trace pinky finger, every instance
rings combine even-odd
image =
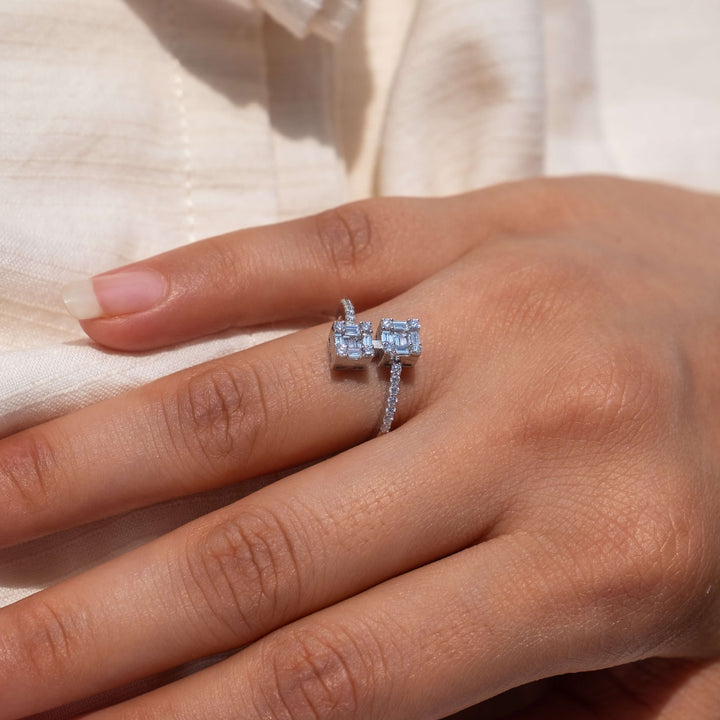
[[[646,718],[654,720],[715,720],[718,716],[718,699],[720,695],[720,660],[653,658],[646,660],[599,671],[568,675],[550,679],[538,699],[523,710],[511,715],[504,715],[502,720],[596,720],[600,718]]]

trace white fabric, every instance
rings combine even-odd
[[[355,198],[378,194],[444,194],[542,173],[617,171],[717,190],[720,185],[720,43],[716,42],[720,8],[716,1],[629,3],[613,0],[366,0],[285,0],[0,0],[0,437],[182,368],[272,338],[274,331],[237,332],[142,356],[114,353],[90,345],[60,302],[60,288],[66,283],[205,237],[241,227],[287,219]],[[0,605],[7,604],[241,495],[246,489],[234,488],[114,519],[0,552]]]
[[[495,182],[541,174],[543,169],[543,127],[544,111],[541,6],[534,0],[504,0],[500,2],[448,2],[444,0],[428,0],[419,4],[397,73],[387,112],[382,152],[378,167],[382,192],[392,194],[408,193],[426,195],[457,192]]]
[[[720,187],[720,5],[716,0],[694,0],[684,3],[668,0],[637,2],[594,0],[597,33],[598,81],[601,93],[600,118],[608,148],[619,173],[636,174],[714,191]]]

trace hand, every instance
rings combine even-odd
[[[92,715],[93,720],[437,718],[540,678],[611,668],[615,670],[552,681],[517,718],[712,718],[720,679],[720,505],[720,282],[720,199],[658,186],[605,179],[524,182],[441,200],[381,200],[356,204],[312,218],[208,240],[144,262],[95,282],[101,313],[123,315],[83,321],[88,335],[111,348],[147,349],[236,325],[331,314],[341,296],[353,299],[362,319],[420,317],[424,355],[403,377],[396,430],[372,440],[388,383],[383,371],[331,375],[325,351],[330,322],[176,375],[0,441],[0,542],[6,545],[128,509],[330,456],[137,550],[0,611],[0,720],[12,720],[218,652],[247,646],[227,659],[178,682]],[[658,667],[669,682],[646,681]]]

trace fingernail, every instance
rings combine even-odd
[[[78,319],[82,320],[131,314],[150,309],[165,297],[167,290],[166,280],[161,274],[153,270],[138,270],[102,275],[68,284],[62,291],[63,299],[69,312]]]

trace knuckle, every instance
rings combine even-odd
[[[678,493],[668,502],[667,489],[658,490],[657,476],[650,463],[642,472],[613,485],[594,505],[591,517],[585,517],[584,527],[574,534],[570,559],[579,572],[581,605],[595,607],[617,632],[618,640],[627,652],[661,648],[692,632],[708,601],[705,594],[711,572],[703,553],[702,523],[697,521],[694,501],[688,493]],[[629,639],[642,645],[638,648],[625,647]]]
[[[600,585],[603,595],[612,598],[622,598],[632,601],[651,601],[659,599],[667,590],[667,581],[676,546],[673,524],[668,516],[648,507],[639,508],[635,502],[628,507],[619,508],[619,504],[603,514],[598,529],[604,537],[595,542],[596,556],[605,572],[600,573]]]
[[[16,616],[15,635],[19,640],[20,646],[15,656],[19,656],[19,666],[23,667],[34,676],[44,681],[64,677],[73,664],[74,660],[87,652],[87,643],[83,636],[80,615],[75,608],[71,613],[64,612],[62,608],[56,608],[51,602],[35,598],[30,605]]]
[[[507,253],[485,272],[492,272],[488,289],[481,299],[489,309],[491,324],[490,330],[501,337],[512,336],[532,337],[575,313],[579,307],[586,307],[592,296],[600,291],[603,283],[601,275],[593,268],[569,253],[557,252],[550,254],[539,249],[518,248]]]
[[[355,274],[373,253],[375,242],[375,230],[373,220],[366,207],[367,203],[353,203],[326,211],[316,216],[316,231],[323,253],[340,280],[344,280]]]
[[[246,283],[247,273],[241,270],[241,264],[247,260],[246,256],[240,259],[237,248],[242,248],[242,244],[229,243],[223,236],[209,238],[203,241],[202,266],[201,270],[204,274],[206,280],[211,286],[222,287],[228,286],[241,289]]]
[[[263,376],[248,365],[241,368],[229,368],[221,364],[213,364],[192,374],[167,395],[162,398],[162,409],[171,444],[182,457],[188,455],[204,467],[225,469],[228,460],[247,462],[259,438],[268,424],[269,409],[266,403],[265,389],[267,382]]]
[[[520,435],[519,442],[534,449],[543,448],[566,449],[569,443],[592,443],[612,450],[629,441],[640,442],[649,438],[661,412],[668,411],[672,403],[672,384],[657,358],[639,347],[597,343],[584,348],[574,348],[547,365],[540,374],[534,376],[521,395],[518,405]]]
[[[41,432],[35,430],[10,441],[3,449],[0,459],[0,485],[3,489],[4,500],[3,505],[6,509],[16,508],[20,514],[31,514],[48,506],[53,496],[58,468],[54,446]]]
[[[300,595],[300,558],[305,556],[296,532],[278,517],[275,511],[259,508],[247,508],[240,513],[235,512],[190,541],[184,566],[186,574],[184,583],[197,614],[203,617],[222,635],[229,633],[240,643],[248,641],[266,626],[270,617],[275,623],[291,615]]]
[[[502,185],[494,190],[495,205],[494,210],[495,223],[500,228],[512,234],[524,235],[550,232],[554,233],[580,226],[587,227],[587,223],[606,215],[607,211],[598,199],[597,187],[602,187],[603,179],[598,177],[572,178],[532,178]]]
[[[384,716],[380,711],[381,678],[387,674],[386,659],[377,642],[356,638],[346,631],[295,632],[275,642],[266,653],[265,665],[271,670],[265,674],[259,688],[263,709],[268,716],[285,720],[320,720],[333,717],[354,718]]]

